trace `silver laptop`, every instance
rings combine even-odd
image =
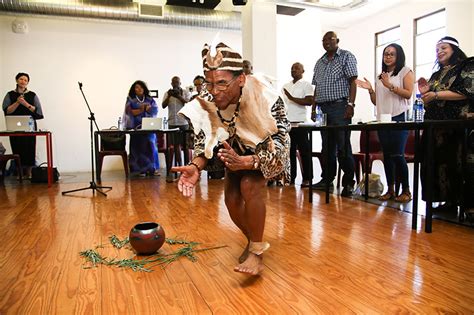
[[[7,131],[32,131],[29,123],[32,118],[31,116],[5,116],[6,122],[6,127]]]
[[[146,117],[142,118],[142,130],[161,130],[163,127],[163,119],[161,118],[157,118]]]

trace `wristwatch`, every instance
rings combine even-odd
[[[390,92],[393,92],[395,90],[395,86],[393,85],[391,85],[391,87],[389,89]]]
[[[355,104],[351,102],[348,102],[347,105],[353,107],[355,107]]]
[[[252,155],[253,163],[253,168],[254,170],[258,169],[259,163],[255,155]]]

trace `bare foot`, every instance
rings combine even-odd
[[[246,247],[241,255],[238,260],[240,264],[244,262],[248,257],[249,253],[250,240],[249,239]]]
[[[251,275],[258,275],[262,272],[264,268],[263,263],[263,259],[262,255],[257,255],[249,252],[248,257],[245,261],[234,268],[234,271],[237,272],[245,273]]]

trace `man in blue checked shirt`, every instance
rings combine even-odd
[[[314,103],[312,107],[312,116],[314,120],[316,106],[320,106],[322,110],[327,116],[327,125],[346,125],[350,124],[354,113],[355,100],[357,87],[355,81],[358,75],[357,70],[357,61],[355,57],[351,52],[338,48],[339,40],[335,32],[330,31],[325,34],[322,41],[326,53],[318,60],[314,68],[314,72],[312,84],[315,86],[314,97]],[[322,136],[323,148],[328,147],[329,153],[329,165],[328,169],[323,168],[321,181],[312,185],[316,189],[324,189],[327,181],[330,186],[330,190],[333,190],[333,183],[336,173],[336,155],[344,173],[342,180],[343,189],[340,195],[348,197],[352,195],[354,184],[354,163],[350,141],[350,132],[332,132],[323,131]]]

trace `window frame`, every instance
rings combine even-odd
[[[375,41],[374,48],[374,79],[376,80],[378,74],[377,71],[377,61],[378,63],[377,56],[377,49],[382,46],[387,45],[397,41],[392,41],[384,43],[379,45],[379,36],[387,32],[392,31],[398,28],[401,29],[401,25],[397,25],[392,27],[391,27],[381,31],[375,33],[374,40]],[[401,41],[401,37],[396,40]],[[383,61],[383,57],[382,55],[382,59]]]
[[[442,12],[446,12],[446,8],[442,8],[437,10],[421,16],[414,18],[413,23],[413,71],[416,79],[419,76],[417,72],[417,71],[418,66],[423,66],[428,64],[423,64],[417,65],[417,42],[418,36],[424,35],[429,33],[432,32],[447,28],[447,26],[446,19],[443,27],[441,27],[433,28],[428,31],[426,31],[422,33],[418,33],[418,23],[419,21],[434,15]]]

